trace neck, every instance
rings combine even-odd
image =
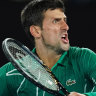
[[[36,46],[36,52],[38,56],[43,62],[43,63],[51,69],[56,63],[59,59],[60,58],[61,54],[58,55],[57,53],[52,50],[47,48],[43,48],[42,46]]]

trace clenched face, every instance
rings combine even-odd
[[[68,50],[70,46],[68,37],[68,33],[67,32],[69,28],[67,24],[66,23],[66,17],[64,13],[64,11],[63,13],[60,9],[56,9],[54,10],[48,10],[44,13],[44,17],[42,31],[42,35],[41,33],[42,38],[42,42],[45,47],[50,49],[53,50],[59,54],[60,54],[64,51],[67,51]]]

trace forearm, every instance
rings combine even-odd
[[[91,96],[91,95],[83,94],[75,92],[69,92],[71,93],[67,96]],[[92,95],[92,96],[93,96],[94,95]]]

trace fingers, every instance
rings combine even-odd
[[[75,92],[69,92],[71,93],[67,96],[86,96],[86,95]]]

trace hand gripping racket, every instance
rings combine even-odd
[[[63,86],[56,78],[47,66],[44,65],[37,56],[32,53],[28,48],[18,41],[11,38],[6,38],[3,42],[2,44],[2,48],[7,58],[11,63],[12,61],[13,66],[27,79],[33,83],[40,88],[48,92],[57,96],[68,96],[69,93]],[[60,91],[61,90],[64,94],[65,95],[60,94],[59,90]]]

